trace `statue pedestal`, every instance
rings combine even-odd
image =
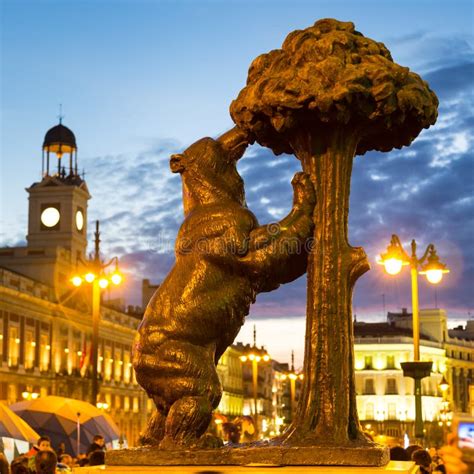
[[[132,466],[101,466],[78,468],[73,469],[73,474],[129,474],[132,472],[135,474],[164,474],[168,473],[191,474],[261,474],[267,472],[271,474],[347,474],[416,474],[419,468],[413,462],[391,461],[385,467],[314,466],[288,466],[284,467],[256,466],[249,465],[245,466]]]
[[[252,465],[264,467],[313,466],[362,466],[381,467],[386,466],[389,461],[389,452],[388,448],[374,443],[370,445],[355,445],[350,447],[332,446],[266,446],[244,445],[236,447],[225,447],[217,449],[198,449],[162,450],[149,446],[118,450],[107,451],[105,461],[107,466],[216,466],[213,470],[218,471],[223,466],[245,466]]]

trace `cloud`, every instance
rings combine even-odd
[[[399,234],[408,249],[411,238],[416,238],[421,253],[431,241],[435,244],[442,260],[452,269],[436,292],[420,280],[420,297],[422,305],[433,306],[436,302],[457,317],[465,317],[472,304],[471,292],[474,285],[474,251],[471,243],[474,236],[473,162],[474,96],[472,84],[473,69],[472,52],[469,42],[460,38],[437,38],[424,34],[400,39],[395,52],[402,47],[405,55],[413,53],[412,63],[418,63],[426,72],[423,76],[440,98],[439,118],[437,124],[421,134],[410,147],[388,153],[372,152],[354,159],[349,226],[351,245],[363,245],[374,268],[358,281],[354,296],[354,305],[359,317],[382,317],[382,293],[385,300],[386,310],[396,310],[403,306],[411,307],[408,273],[398,278],[388,279],[374,262],[376,255],[385,249],[393,232]],[[134,279],[128,294],[132,301],[139,302],[140,278],[150,278],[155,282],[162,280],[173,264],[173,247],[176,234],[183,217],[180,177],[169,172],[168,156],[187,147],[173,140],[157,141],[147,149],[135,155],[92,157],[86,161],[88,183],[94,198],[91,202],[90,217],[101,219],[104,250],[119,254]],[[289,212],[292,202],[291,177],[302,168],[297,158],[288,155],[274,156],[270,150],[253,145],[239,163],[239,171],[245,180],[247,204],[261,223],[274,222]],[[252,317],[295,317],[304,314],[306,303],[306,278],[302,278],[271,293],[259,295],[251,311]]]

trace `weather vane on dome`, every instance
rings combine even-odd
[[[62,103],[60,103],[59,106],[59,116],[58,114],[59,123],[62,124],[62,119],[65,117],[62,112]]]

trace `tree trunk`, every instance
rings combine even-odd
[[[308,259],[307,282],[307,311],[304,368],[304,385],[295,420],[283,437],[285,445],[330,445],[343,446],[363,444],[367,441],[360,431],[356,405],[354,362],[354,342],[351,306],[353,288],[357,279],[370,268],[363,248],[350,247],[348,240],[348,217],[351,171],[357,143],[357,134],[349,129],[328,129],[316,137],[302,131],[291,143],[297,157],[301,160],[304,171],[310,175],[316,191],[317,201],[313,217],[315,226],[313,248]]]

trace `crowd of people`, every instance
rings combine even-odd
[[[425,449],[421,446],[416,444],[410,445],[406,448],[399,446],[390,447],[390,460],[395,461],[413,461],[419,468],[419,474],[468,474],[468,466],[462,460],[462,456],[461,452],[455,445],[456,437],[450,437],[447,445],[439,449],[433,448]]]
[[[53,449],[49,436],[43,436],[39,438],[37,443],[26,453],[19,456],[12,461],[11,465],[9,465],[4,455],[0,453],[0,474],[52,474],[71,473],[74,467],[93,466],[105,464],[105,441],[103,435],[96,435],[86,452],[74,457],[66,451],[64,443],[60,443],[57,449]]]

